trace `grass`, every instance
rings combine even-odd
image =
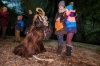
[[[72,43],[77,46],[81,46],[87,48],[95,50],[100,50],[100,45],[97,45],[85,43],[75,42]]]
[[[73,45],[77,46],[81,46],[82,47],[91,49],[96,50],[100,50],[100,45],[97,45],[85,43],[77,42],[73,42]],[[57,45],[57,40],[50,39],[48,40],[44,40],[42,41],[46,44],[48,44],[51,45],[49,44],[53,45]],[[7,38],[14,39],[16,37],[12,36],[7,36]],[[25,37],[20,38],[23,39]],[[66,44],[65,40],[64,43],[65,44]]]
[[[87,43],[75,42],[71,42],[74,44],[72,45],[79,46],[91,49],[96,50],[100,50],[100,45],[89,44]],[[44,40],[44,43],[47,44],[57,44],[57,40],[54,40],[50,39],[48,40]],[[65,44],[66,44],[65,40],[64,43]]]

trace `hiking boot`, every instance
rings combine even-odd
[[[66,51],[62,54],[65,56],[71,56],[71,53],[72,47],[66,45]]]
[[[56,53],[57,51],[57,55],[58,54],[62,53],[63,45],[59,44],[58,43],[58,47]]]

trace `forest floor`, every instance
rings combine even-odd
[[[95,45],[87,44],[83,43],[73,42],[74,48],[73,46],[72,55],[71,57],[66,57],[61,54],[62,55],[58,55],[55,53],[57,46],[57,40],[46,40],[44,41],[44,45],[47,51],[43,53],[41,53],[37,55],[36,56],[43,59],[53,59],[55,60],[51,62],[45,61],[40,61],[36,59],[33,56],[30,60],[26,60],[26,59],[19,56],[13,54],[12,52],[15,47],[19,45],[19,43],[17,43],[13,42],[13,39],[9,38],[7,38],[3,43],[0,38],[0,66],[100,66],[100,44],[99,46]],[[65,51],[65,45],[64,43],[63,52]]]

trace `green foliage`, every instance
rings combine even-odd
[[[92,43],[100,43],[100,38],[99,40],[100,34],[100,17],[99,19],[100,15],[100,0],[73,0],[75,4],[74,6],[76,10],[78,15],[77,18],[77,29],[78,29],[76,34],[75,35],[74,40],[77,41]],[[58,4],[56,3],[60,0],[56,1],[58,0],[21,0],[21,4],[24,10],[25,15],[27,15],[29,9],[33,10],[33,14],[34,13],[36,12],[36,8],[39,7],[41,7],[46,13],[46,15],[50,14],[49,17],[51,23],[52,21],[52,24],[50,25],[54,26],[54,22],[53,22],[55,14],[54,14],[57,10],[56,11],[57,7]],[[14,10],[9,10],[11,18],[11,23],[13,23],[15,21],[17,14],[16,15]],[[3,5],[3,4],[0,0],[0,6]],[[71,0],[67,0],[67,1],[65,0],[66,2],[67,3]],[[6,0],[9,1],[11,0]]]
[[[78,40],[81,41],[91,43],[100,43],[100,38],[99,40],[100,34],[100,28],[99,30],[100,26],[100,17],[99,19],[100,15],[100,7],[99,9],[100,5],[99,6],[100,2],[99,0],[75,0],[75,8],[78,14],[77,20],[77,24],[78,32],[75,37],[76,37],[78,38],[74,38],[78,41]],[[80,36],[82,37],[79,37]]]
[[[25,13],[27,13],[29,9],[33,10],[34,14],[36,12],[36,8],[39,7],[40,7],[45,10],[48,11],[49,9],[48,10],[45,8],[49,7],[49,1],[47,0],[21,0],[22,2],[22,6],[24,9]]]
[[[99,23],[100,19],[99,17],[100,17],[99,13],[100,15],[100,7],[99,9],[100,5],[99,6],[100,2],[99,0],[73,0],[75,4],[74,6],[78,14],[77,21],[77,28],[78,30],[75,36],[74,40],[77,41],[85,42],[94,43],[100,43],[100,38],[99,40],[100,34],[99,36],[100,30],[100,21]],[[51,2],[48,0],[34,0],[36,1],[32,0],[28,1],[29,0],[21,0],[22,2],[22,6],[24,9],[24,10],[26,14],[28,10],[31,9],[32,9],[35,14],[36,11],[34,10],[38,7],[40,7],[44,9],[46,13],[46,16],[50,11],[52,16],[54,11],[55,13],[55,6],[57,6],[57,4],[54,4],[58,1],[54,2],[56,1],[52,1],[52,6],[51,4],[50,6]],[[53,15],[52,18],[50,17],[51,20],[49,21],[52,21]],[[66,2],[66,3],[70,1],[69,0],[67,1]],[[54,25],[54,24],[55,23],[51,24]]]

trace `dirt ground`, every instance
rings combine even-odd
[[[0,39],[0,66],[100,66],[100,53],[99,49],[98,51],[82,47],[78,46],[75,45],[73,48],[72,52],[72,56],[70,57],[66,57],[61,54],[62,55],[57,55],[55,52],[57,46],[57,42],[49,41],[51,42],[44,42],[44,44],[47,50],[48,51],[37,55],[36,55],[37,57],[45,59],[53,59],[55,60],[51,62],[45,61],[39,61],[33,57],[31,58],[29,59],[31,60],[26,60],[26,59],[19,56],[13,54],[12,52],[14,48],[15,47],[19,45],[19,43],[11,42],[14,41],[10,39],[6,39],[6,41],[2,42]],[[65,51],[65,47],[64,45],[63,52]]]

